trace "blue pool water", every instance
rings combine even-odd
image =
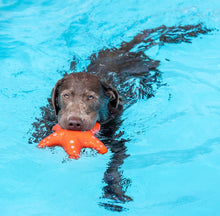
[[[220,214],[220,75],[220,4],[218,0],[202,1],[204,0],[147,1],[109,0],[105,1],[95,0],[38,0],[0,0],[0,60],[1,64],[0,95],[1,107],[0,130],[0,211],[2,216],[33,216],[58,216],[62,215],[71,216],[121,215],[186,216],[216,216]],[[131,140],[126,143],[128,156],[120,168],[123,178],[131,179],[126,194],[134,199],[130,202],[116,204],[122,207],[122,212],[108,210],[101,205],[102,200],[103,176],[112,153],[92,156],[89,152],[77,160],[66,160],[66,154],[61,148],[38,150],[35,144],[28,144],[29,131],[35,118],[40,116],[40,107],[46,104],[51,90],[58,79],[62,77],[62,71],[69,71],[69,65],[73,56],[78,60],[77,71],[81,70],[88,65],[90,55],[104,47],[109,48],[120,45],[122,41],[129,41],[138,33],[147,28],[155,28],[163,24],[167,26],[197,24],[201,22],[207,27],[215,30],[208,34],[192,39],[192,43],[170,44],[163,46],[156,46],[146,52],[150,57],[161,61],[159,69],[162,73],[163,82],[168,84],[157,89],[155,97],[141,100],[127,109],[122,115],[123,123],[120,129],[125,131],[123,137]]]

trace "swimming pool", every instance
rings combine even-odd
[[[200,0],[182,1],[123,1],[92,1],[86,0],[46,1],[13,1],[1,0],[0,5],[0,59],[1,63],[0,98],[1,103],[0,188],[0,203],[1,215],[68,215],[136,215],[179,215],[219,215],[220,149],[220,87],[220,51],[219,34],[220,22],[220,4],[218,0],[204,1]],[[146,52],[150,57],[161,61],[159,69],[162,73],[162,78],[165,85],[157,89],[154,98],[139,100],[122,114],[123,123],[120,129],[125,131],[123,137],[130,140],[126,143],[128,156],[120,169],[123,179],[128,181],[126,194],[134,199],[130,202],[117,203],[120,212],[105,208],[101,203],[115,203],[112,201],[100,199],[105,184],[102,179],[112,153],[110,151],[105,155],[84,155],[78,160],[67,160],[64,151],[60,148],[41,150],[28,143],[31,125],[35,118],[40,116],[40,107],[46,104],[52,88],[64,71],[69,71],[69,64],[73,57],[78,60],[77,71],[82,70],[89,62],[88,56],[104,47],[109,48],[120,45],[121,41],[128,41],[144,29],[157,27],[163,24],[168,26],[196,24],[202,22],[209,28],[215,29],[211,33],[192,39],[192,43],[170,44],[161,47],[156,46]]]

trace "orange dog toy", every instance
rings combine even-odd
[[[98,139],[94,136],[100,129],[100,124],[96,123],[94,127],[89,131],[83,131],[85,132],[79,131],[74,131],[62,129],[58,124],[53,127],[53,131],[55,131],[55,132],[45,138],[38,144],[38,148],[50,147],[55,146],[59,146],[63,147],[66,152],[69,156],[69,158],[72,158],[77,159],[80,157],[80,153],[82,148],[89,148],[97,150],[99,154],[104,154],[108,151],[104,144]]]

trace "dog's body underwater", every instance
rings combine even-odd
[[[111,210],[118,211],[124,210],[119,204],[133,199],[126,195],[126,187],[132,182],[128,179],[123,178],[122,173],[119,169],[124,160],[128,156],[126,153],[126,140],[120,139],[120,135],[115,133],[121,125],[120,116],[122,111],[141,98],[147,98],[154,96],[156,88],[163,85],[161,74],[158,68],[160,61],[151,59],[143,52],[153,46],[162,46],[167,43],[177,43],[185,42],[190,43],[191,39],[201,34],[205,34],[211,31],[200,24],[196,25],[192,25],[168,27],[162,26],[152,29],[148,29],[137,35],[129,42],[122,42],[119,48],[104,49],[90,56],[90,63],[85,70],[79,73],[75,72],[76,61],[71,62],[70,72],[74,72],[63,77],[63,79],[59,80],[53,89],[52,94],[52,99],[48,98],[48,105],[41,108],[42,113],[42,117],[37,119],[33,124],[34,131],[29,142],[38,142],[51,133],[52,126],[58,122],[63,128],[71,130],[90,130],[94,125],[96,121],[102,123],[101,138],[112,153],[107,169],[104,175],[104,181],[106,185],[103,189],[103,198],[106,198],[117,201],[111,204],[100,201],[100,205]],[[134,47],[136,51],[132,51]]]

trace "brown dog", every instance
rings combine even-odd
[[[108,199],[108,202],[101,202],[98,204],[112,211],[121,211],[125,209],[119,204],[133,199],[126,195],[126,189],[132,182],[123,176],[120,170],[121,166],[128,155],[126,153],[126,140],[119,138],[123,132],[115,133],[120,127],[121,121],[117,114],[121,113],[122,109],[122,103],[125,109],[137,100],[144,97],[148,98],[154,95],[155,89],[162,85],[160,73],[158,70],[159,61],[151,59],[143,52],[155,45],[161,46],[167,43],[173,43],[190,42],[192,37],[196,37],[201,34],[205,34],[211,31],[200,24],[196,25],[192,25],[168,27],[162,26],[152,29],[148,29],[137,35],[129,42],[123,42],[119,48],[105,49],[99,51],[98,53],[92,54],[90,58],[91,62],[83,72],[79,73],[75,73],[76,60],[71,63],[70,70],[74,72],[66,76],[57,82],[52,92],[52,100],[48,99],[49,102],[47,106],[41,107],[42,113],[42,118],[38,119],[32,124],[35,130],[30,141],[38,142],[44,137],[50,134],[52,126],[57,123],[56,115],[58,115],[58,121],[61,127],[72,130],[87,130],[91,129],[96,121],[102,122],[108,122],[102,126],[101,135],[104,142],[110,150],[112,154],[103,179],[106,184],[103,188],[103,197]],[[137,51],[134,51],[135,47]]]

